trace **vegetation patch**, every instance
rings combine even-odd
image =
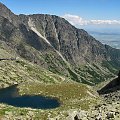
[[[91,105],[86,103],[91,102],[92,102],[92,100],[96,98],[93,97],[94,95],[91,97],[88,93],[88,91],[92,93],[90,94],[94,94],[92,90],[87,87],[86,85],[74,83],[69,83],[53,84],[42,84],[30,83],[28,84],[23,84],[19,86],[20,92],[20,94],[37,95],[42,95],[46,96],[55,97],[59,99],[61,103],[61,107],[58,109],[62,109],[65,108],[63,109],[73,108],[79,106],[77,107],[82,107],[82,109],[86,109],[90,107],[88,106]],[[83,100],[86,105],[84,107],[83,102]]]

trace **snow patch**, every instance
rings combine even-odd
[[[94,96],[90,91],[87,91],[88,94],[93,97],[96,98],[95,94]]]
[[[31,19],[30,17],[28,23],[28,24],[32,31],[34,31],[38,36],[44,40],[45,40],[45,42],[49,44],[49,45],[53,47],[50,43],[45,37],[40,34],[40,31],[39,33],[35,27],[35,24],[34,23]]]
[[[31,20],[33,19],[29,18],[28,23],[28,25],[32,31],[33,31],[41,38],[52,47],[63,60],[65,63],[69,64],[65,59],[60,52],[55,49],[47,39],[43,36],[41,34],[36,28],[34,23],[35,22]]]

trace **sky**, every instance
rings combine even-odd
[[[80,28],[91,29],[116,29],[116,30],[120,29],[120,0],[58,0],[60,1],[54,0],[0,0],[0,1],[13,11],[16,14],[48,14],[57,15],[62,17],[66,19],[73,25]]]

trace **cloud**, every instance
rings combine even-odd
[[[63,16],[62,17],[69,21],[72,25],[87,25],[88,23],[88,21],[83,19],[83,18],[80,17],[76,15],[66,14]]]
[[[103,24],[114,25],[119,24],[120,26],[120,21],[118,20],[90,20],[90,23],[93,24]]]
[[[62,16],[64,18],[70,22],[71,24],[76,26],[79,25],[79,26],[86,25],[120,25],[120,20],[88,20],[84,19],[81,17],[76,15],[66,14]]]

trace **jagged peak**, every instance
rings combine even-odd
[[[0,16],[1,16],[7,19],[12,23],[15,25],[17,24],[18,20],[19,20],[17,15],[16,15],[7,7],[2,3],[0,1]]]
[[[4,4],[0,2],[0,6],[6,6]]]
[[[9,8],[2,3],[0,1],[0,16],[2,16],[6,18],[9,18],[11,14],[12,15],[15,15]]]
[[[11,12],[11,10],[4,5],[4,4],[0,2],[0,13],[3,12],[5,11],[3,10],[8,10],[8,12]]]

